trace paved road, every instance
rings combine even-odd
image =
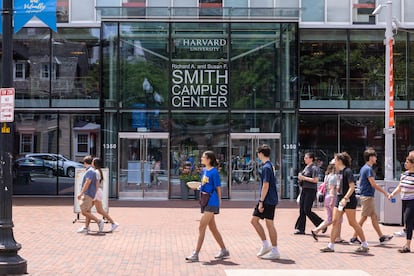
[[[386,245],[381,245],[369,221],[364,227],[371,249],[368,254],[354,254],[355,245],[336,245],[336,253],[320,253],[318,249],[327,245],[328,235],[320,237],[319,242],[314,242],[310,234],[311,224],[307,224],[307,235],[293,236],[293,228],[298,212],[295,202],[283,201],[277,210],[276,225],[278,231],[281,259],[273,261],[260,260],[255,255],[261,244],[250,224],[253,202],[224,201],[221,214],[217,216],[217,223],[232,257],[221,261],[213,260],[219,248],[208,231],[200,256],[200,263],[186,263],[184,257],[190,254],[195,245],[200,214],[196,201],[110,201],[110,214],[120,223],[120,227],[114,233],[103,235],[87,235],[75,233],[82,224],[81,220],[73,222],[76,216],[73,212],[73,198],[29,198],[21,197],[13,199],[13,229],[15,240],[23,245],[18,254],[27,261],[29,275],[47,276],[52,275],[226,275],[232,276],[257,275],[409,275],[414,275],[413,254],[401,254],[396,251],[404,242],[404,238],[396,237]],[[401,229],[401,226],[382,226],[384,233],[389,234]],[[343,238],[349,239],[352,232],[345,219],[343,230]],[[314,209],[323,216],[324,209]],[[91,226],[97,229],[97,224]],[[110,224],[104,226],[109,229]]]

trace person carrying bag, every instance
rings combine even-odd
[[[221,235],[217,227],[215,219],[215,215],[219,214],[219,211],[221,203],[221,182],[219,173],[217,168],[218,164],[215,154],[211,151],[207,151],[202,154],[201,162],[204,167],[201,175],[200,198],[201,211],[202,215],[200,220],[199,233],[195,249],[190,256],[186,257],[185,259],[190,262],[198,262],[199,258],[199,254],[204,240],[206,229],[209,228],[212,233],[214,238],[221,249],[216,256],[215,254],[215,259],[220,260],[227,258],[231,255],[225,246]]]

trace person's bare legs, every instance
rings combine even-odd
[[[221,235],[217,228],[215,220],[215,216],[213,215],[208,225],[211,232],[212,232],[213,236],[214,237],[216,241],[219,245],[221,249],[225,249],[225,246]]]
[[[267,230],[268,228],[270,243],[271,241],[272,246],[277,246],[277,233],[276,229],[274,225],[274,221],[273,220],[265,219]]]
[[[354,228],[355,231],[360,238],[361,240],[361,242],[366,242],[366,239],[363,231],[361,226],[360,225],[356,220],[356,209],[345,209],[345,211],[348,221],[349,225]]]
[[[259,236],[262,241],[265,241],[266,239],[266,237],[264,229],[260,223],[259,221],[260,219],[259,217],[253,216],[251,220],[251,223]]]
[[[330,241],[333,245],[334,244],[336,240],[340,235],[341,229],[341,219],[343,215],[344,211],[340,211],[335,207],[333,211],[332,229],[331,230]]]
[[[91,220],[93,220],[97,223],[99,223],[99,219],[92,214],[90,210],[89,211],[83,210],[82,210],[82,215],[85,216],[85,227],[88,228]]]
[[[359,220],[358,224],[362,227],[366,220],[367,220],[367,216],[361,216],[360,220]],[[354,233],[352,237],[352,238],[356,238],[358,235],[354,230]]]
[[[380,238],[384,235],[383,234],[381,230],[379,225],[378,218],[377,214],[375,214],[371,216],[371,219],[372,225],[374,229],[377,233],[379,238]]]
[[[209,224],[211,220],[214,216],[214,213],[212,212],[204,212],[203,215],[200,220],[199,229],[199,235],[198,237],[196,249],[195,248],[196,253],[199,253],[201,249],[202,245],[204,241],[206,229]]]
[[[94,204],[96,208],[97,213],[98,213],[108,220],[109,222],[113,224],[114,222],[114,221],[104,209],[103,206],[102,202],[98,200],[96,200],[95,199]]]
[[[316,228],[312,230],[315,234],[318,234],[319,232],[320,231],[331,225],[333,223],[328,223],[327,219],[326,221],[325,219],[321,224],[317,225],[319,226],[317,227]]]

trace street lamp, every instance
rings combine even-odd
[[[384,44],[386,49],[385,53],[386,57],[385,74],[385,126],[384,130],[385,140],[384,151],[385,149],[384,176],[384,180],[393,180],[394,176],[393,165],[393,136],[395,132],[394,105],[394,87],[393,64],[393,42],[394,44],[392,21],[393,23],[392,12],[392,0],[390,0],[383,4],[378,5],[373,12],[372,15],[376,15],[381,13],[382,9],[386,7],[386,23]]]
[[[3,127],[11,130],[9,132],[1,130],[0,135],[0,275],[23,274],[27,274],[27,262],[16,253],[21,249],[21,245],[15,241],[13,234],[12,207],[12,197],[13,187],[12,178],[13,136],[13,124],[11,121],[6,128],[6,122]],[[2,13],[2,76],[1,86],[4,88],[9,88],[13,87],[13,78],[12,74],[13,70],[13,27],[12,23],[13,5],[13,0],[3,0]]]

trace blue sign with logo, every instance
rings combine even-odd
[[[56,0],[15,0],[14,5],[15,14],[14,17],[14,29],[15,33],[19,31],[23,26],[35,16],[40,20],[46,24],[49,28],[56,32],[57,32],[56,21]]]

